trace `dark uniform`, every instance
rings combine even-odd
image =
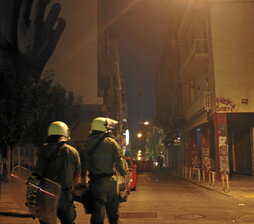
[[[163,167],[164,159],[162,155],[160,155],[157,157],[158,167],[161,168]]]
[[[112,177],[115,175],[114,168],[116,168],[122,176],[126,175],[126,172],[123,168],[121,160],[121,150],[117,142],[112,138],[101,133],[102,134],[97,134],[91,135],[84,145],[80,153],[81,157],[82,171],[82,176],[85,177],[88,170],[89,176],[90,182],[89,182],[93,200],[94,211],[92,212],[91,219],[91,224],[103,224],[105,213],[107,213],[108,219],[110,224],[118,224],[118,219],[119,195],[117,194],[117,190],[116,179]],[[96,142],[103,137],[105,136],[99,145],[94,149],[92,149]],[[91,148],[93,152],[90,153]]]
[[[40,149],[37,162],[36,164],[35,173],[40,176],[48,178],[58,183],[62,186],[62,193],[59,201],[58,212],[57,214],[62,224],[73,224],[76,217],[76,214],[72,198],[72,193],[73,183],[74,177],[80,175],[81,170],[79,153],[76,149],[64,142],[59,141],[54,143],[47,143]],[[45,222],[40,221],[41,224]]]

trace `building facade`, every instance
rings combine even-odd
[[[79,0],[74,3],[66,0],[58,0],[62,7],[61,15],[66,21],[66,28],[62,36],[52,57],[44,70],[54,70],[55,74],[55,81],[60,84],[68,90],[74,92],[74,94],[83,98],[83,103],[81,106],[81,116],[77,117],[77,121],[72,133],[72,139],[74,143],[82,142],[86,139],[90,129],[90,123],[92,119],[98,116],[107,116],[117,120],[120,122],[119,134],[122,130],[122,120],[127,116],[126,112],[127,108],[126,105],[124,81],[120,69],[120,59],[118,53],[117,41],[109,37],[109,30],[106,28],[103,9],[101,5],[101,0]]]
[[[167,55],[166,59],[162,56],[157,76],[157,86],[163,85],[161,79],[167,79],[172,87],[167,89],[172,93],[168,98],[167,102],[170,108],[174,108],[178,110],[167,115],[166,127],[171,127],[166,141],[168,145],[171,157],[177,157],[181,165],[178,169],[184,166],[203,169],[206,174],[211,170],[216,170],[218,174],[225,172],[253,175],[254,169],[252,128],[254,124],[253,74],[254,70],[254,44],[252,40],[254,33],[252,26],[254,1],[225,0],[196,1],[187,1],[180,7],[177,16],[173,15],[177,22],[172,27],[167,43],[168,47],[164,49],[163,54]],[[174,142],[177,138],[181,139],[180,149],[176,149]],[[168,71],[163,68],[163,63],[168,66]],[[161,94],[161,90],[157,88],[158,93]],[[171,84],[175,82],[175,89]],[[157,108],[164,108],[159,104]],[[181,122],[177,123],[178,116]]]

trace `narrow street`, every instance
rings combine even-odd
[[[136,192],[132,192],[127,203],[122,203],[120,211],[121,215],[121,223],[129,223],[136,224],[140,223],[155,224],[165,223],[178,224],[196,224],[200,223],[205,224],[213,224],[217,223],[221,224],[238,223],[253,223],[254,212],[253,209],[253,204],[244,204],[237,200],[210,190],[205,189],[193,184],[179,178],[170,176],[166,173],[162,174],[157,172],[151,173],[143,173],[139,175],[137,190]]]
[[[131,192],[127,202],[121,203],[120,210],[120,224],[162,224],[166,223],[171,224],[219,224],[242,223],[253,223],[254,217],[254,205],[250,203],[245,203],[213,191],[205,189],[182,179],[177,177],[172,176],[167,172],[156,171],[150,172],[139,173],[138,177],[137,190]],[[0,207],[1,211],[19,211],[9,196],[8,188],[3,185]],[[27,218],[0,216],[0,224],[13,224],[15,223],[30,224],[39,223],[31,218]],[[80,224],[89,223],[89,216],[83,214],[83,208],[81,204],[76,204],[78,216],[76,220],[76,224]]]

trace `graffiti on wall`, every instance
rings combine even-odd
[[[199,160],[198,156],[197,145],[193,144],[191,150],[191,161],[192,159],[191,164],[191,166],[197,168],[199,167]]]
[[[202,158],[203,168],[206,172],[207,174],[211,169],[211,161],[210,154],[210,150],[208,146],[202,146]]]
[[[236,112],[236,104],[234,104],[232,100],[228,98],[222,97],[216,97],[216,112]]]
[[[229,158],[228,156],[229,152],[228,148],[227,137],[225,136],[219,136],[219,149],[220,165],[220,171],[223,172],[227,172],[228,174],[229,170]]]

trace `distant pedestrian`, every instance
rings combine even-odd
[[[163,155],[160,154],[157,158],[158,167],[161,168],[162,168],[164,163],[164,159]]]
[[[80,159],[78,151],[67,143],[70,139],[70,134],[68,126],[63,122],[57,121],[52,123],[51,123],[48,129],[48,136],[47,141],[40,150],[34,173],[39,176],[48,178],[58,183],[62,186],[62,192],[59,201],[57,212],[58,217],[62,224],[73,224],[76,217],[76,212],[74,206],[72,197],[72,193],[73,185],[80,183],[81,179],[81,168]],[[40,220],[40,224],[46,224],[46,223]]]
[[[93,200],[90,223],[93,224],[103,224],[106,213],[110,224],[118,224],[119,217],[118,213],[119,201],[119,196],[117,192],[117,186],[114,168],[119,172],[121,176],[125,176],[126,172],[123,167],[121,159],[121,150],[115,139],[110,136],[110,133],[114,126],[117,122],[111,119],[102,117],[98,117],[93,120],[91,124],[91,131],[88,139],[85,143],[83,148],[80,150],[82,169],[82,179],[86,179],[86,175],[88,174],[89,180],[89,185]]]

